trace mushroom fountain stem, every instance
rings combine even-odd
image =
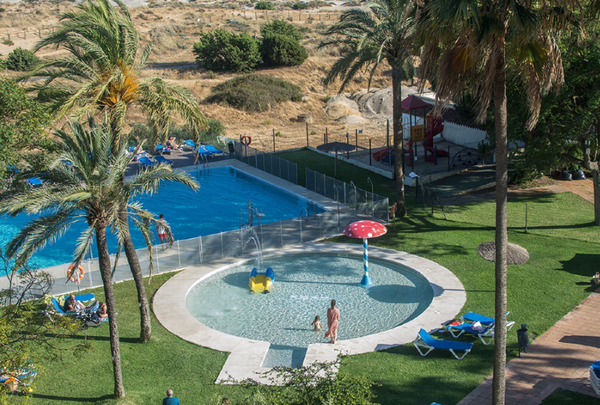
[[[365,238],[363,241],[364,255],[363,253],[364,261],[364,267],[365,273],[360,283],[361,286],[366,287],[370,286],[372,283],[368,273],[368,240]]]

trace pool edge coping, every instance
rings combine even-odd
[[[227,334],[208,327],[193,317],[187,309],[185,302],[188,292],[201,280],[217,272],[222,271],[237,263],[252,259],[248,257],[243,259],[233,258],[187,268],[167,281],[156,293],[153,300],[153,309],[156,317],[163,327],[188,342],[216,350],[231,352],[215,382],[229,384],[251,379],[263,384],[275,383],[264,376],[264,372],[270,370],[261,366],[270,346],[269,342],[247,339]],[[307,366],[316,362],[335,361],[339,355],[353,355],[382,350],[412,342],[420,328],[430,331],[439,328],[443,322],[455,318],[466,302],[466,292],[460,280],[448,269],[428,259],[409,253],[373,246],[370,249],[370,256],[386,261],[395,262],[412,269],[423,275],[432,286],[435,293],[431,303],[420,315],[406,323],[386,331],[357,338],[339,341],[334,345],[327,343],[316,343],[308,346],[303,365]],[[307,243],[287,246],[283,249],[265,250],[262,255],[312,253],[346,254],[362,256],[362,245],[334,243]]]

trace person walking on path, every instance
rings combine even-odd
[[[330,308],[327,310],[327,314],[328,330],[325,334],[325,338],[330,338],[330,342],[335,345],[337,338],[337,332],[340,315],[339,309],[335,308],[336,304],[336,300],[332,300]]]
[[[173,397],[173,391],[172,389],[168,389],[166,393],[167,393],[167,397],[163,399],[163,405],[180,405],[180,400],[179,402],[178,398]]]

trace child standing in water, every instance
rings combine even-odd
[[[314,326],[314,330],[316,331],[320,331],[322,329],[321,320],[320,322],[320,317],[317,315],[313,321],[310,325],[310,326]]]

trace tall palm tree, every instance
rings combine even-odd
[[[340,93],[361,70],[369,69],[369,86],[376,71],[380,68],[390,65],[392,72],[393,114],[393,141],[395,158],[394,171],[396,182],[396,200],[398,204],[397,215],[401,217],[406,215],[404,188],[403,155],[403,135],[401,97],[401,81],[406,78],[404,67],[412,62],[416,22],[419,14],[418,0],[373,0],[361,8],[353,8],[344,12],[338,23],[333,25],[326,33],[332,38],[320,46],[341,45],[344,55],[337,60],[327,75],[326,85],[338,78],[342,79]]]
[[[112,149],[119,149],[127,140],[122,130],[130,107],[138,107],[146,114],[158,140],[166,140],[172,115],[179,115],[185,121],[192,132],[191,137],[197,141],[205,122],[203,115],[187,90],[167,82],[158,77],[142,78],[140,74],[150,52],[149,46],[142,49],[138,32],[125,5],[119,0],[87,0],[77,5],[75,10],[62,16],[60,25],[54,33],[40,41],[35,47],[35,51],[47,47],[61,47],[68,51],[68,55],[43,63],[29,75],[45,78],[42,82],[34,87],[39,91],[39,98],[48,102],[60,119],[69,114],[81,117],[91,114],[102,114],[107,116],[114,135]],[[140,341],[147,342],[151,337],[150,309],[143,282],[143,273],[127,226],[123,226],[122,244],[137,287],[141,321]],[[124,207],[121,213],[122,223],[127,224],[127,216]]]
[[[478,121],[485,122],[489,106],[493,103],[493,117],[495,125],[496,160],[496,227],[495,242],[496,246],[495,269],[495,350],[493,396],[493,404],[505,404],[505,392],[507,281],[507,189],[508,175],[507,142],[507,98],[506,94],[507,68],[523,85],[529,102],[530,116],[525,126],[532,129],[538,119],[542,94],[563,83],[563,75],[561,57],[557,39],[564,25],[559,23],[567,16],[566,2],[547,0],[487,0],[483,1],[467,0],[450,1],[444,0],[430,0],[420,30],[421,38],[424,45],[422,57],[422,73],[424,77],[433,76],[437,78],[437,96],[441,99],[451,100],[459,97],[468,81],[477,84],[473,89],[478,101]]]
[[[85,130],[82,124],[75,122],[70,124],[70,132],[60,130],[55,133],[62,151],[44,177],[49,183],[43,187],[23,190],[17,186],[0,196],[0,212],[15,215],[24,212],[43,215],[26,225],[7,246],[7,256],[16,258],[17,266],[25,263],[35,252],[63,235],[73,223],[83,222],[88,226],[79,237],[72,262],[77,265],[82,261],[95,236],[100,270],[103,283],[109,321],[111,353],[114,376],[114,395],[121,399],[124,395],[115,300],[111,276],[111,263],[107,242],[107,230],[115,233],[118,239],[123,239],[125,226],[120,217],[122,206],[127,209],[139,224],[144,235],[150,234],[150,223],[154,220],[152,214],[142,208],[139,203],[132,202],[131,197],[141,193],[155,193],[162,181],[175,181],[195,189],[199,188],[199,184],[184,172],[174,171],[166,165],[150,168],[123,184],[123,174],[132,158],[125,155],[124,148],[116,150],[111,148],[115,136],[107,125],[96,126],[90,120],[90,130]],[[64,161],[71,162],[68,167]]]

